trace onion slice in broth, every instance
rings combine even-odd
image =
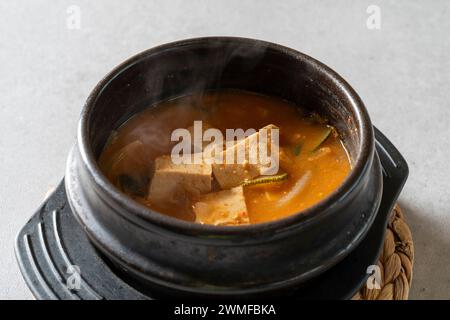
[[[289,192],[278,200],[277,204],[278,208],[288,203],[302,191],[310,179],[311,179],[312,173],[311,171],[307,171],[295,184]]]

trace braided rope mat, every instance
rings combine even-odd
[[[379,283],[379,288],[375,288],[369,289],[366,284],[352,299],[355,300],[407,300],[409,295],[409,290],[411,285],[413,273],[414,251],[414,247],[411,233],[409,228],[405,221],[405,216],[400,208],[397,204],[393,210],[390,222],[389,222],[382,251],[377,264],[381,275],[381,283]]]

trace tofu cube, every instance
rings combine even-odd
[[[243,187],[239,186],[231,189],[208,194],[200,196],[197,201],[193,206],[193,210],[196,216],[196,222],[201,224],[224,225],[235,225],[248,224],[250,223],[244,196]]]
[[[170,156],[160,156],[155,161],[155,168],[153,177],[150,186],[148,199],[153,203],[158,204],[176,202],[176,199],[188,195],[197,196],[206,193],[211,192],[212,172],[212,166],[204,163],[198,164],[174,164],[172,161]]]
[[[259,154],[259,147],[260,131],[259,131],[236,143],[231,147],[224,150],[221,156],[224,159],[222,164],[213,164],[212,168],[214,176],[218,182],[222,189],[227,189],[241,185],[245,181],[256,177],[262,175],[269,165],[260,163]],[[270,153],[272,147],[270,143],[271,139],[271,130],[279,128],[273,125],[269,125],[261,129],[267,129],[268,131],[266,144],[262,146]],[[251,163],[250,159],[250,143],[257,143],[255,150],[258,154],[256,163]],[[238,148],[243,148],[245,151],[245,161],[242,163],[236,163]],[[228,163],[226,162],[228,152],[234,154],[235,163]]]

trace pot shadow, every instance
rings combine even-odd
[[[399,204],[405,215],[406,221],[410,228],[414,244],[414,255],[413,278],[409,299],[450,299],[450,276],[448,272],[450,264],[450,242],[442,236],[448,231],[443,230],[444,226],[437,224],[435,220],[427,219],[426,211],[422,208],[400,201]]]

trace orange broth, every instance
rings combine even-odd
[[[292,215],[317,203],[332,193],[344,180],[351,169],[350,161],[346,150],[335,129],[327,125],[326,121],[302,108],[280,99],[241,91],[229,90],[221,90],[178,98],[173,100],[162,102],[135,115],[112,134],[99,159],[100,167],[110,181],[120,188],[119,176],[124,175],[140,178],[144,186],[135,192],[124,191],[135,200],[152,209],[183,220],[194,221],[195,215],[192,210],[192,200],[188,197],[180,197],[179,201],[169,208],[160,206],[147,200],[147,186],[151,182],[154,159],[160,156],[170,154],[172,147],[177,143],[170,141],[172,131],[178,128],[189,128],[195,120],[201,120],[211,127],[219,129],[224,133],[226,129],[241,128],[245,130],[252,128],[257,130],[269,124],[273,124],[280,128],[280,170],[288,174],[288,178],[280,182],[243,187],[250,223],[257,223],[271,221]],[[143,144],[138,148],[128,147],[138,140]],[[324,136],[330,128],[331,134]]]

